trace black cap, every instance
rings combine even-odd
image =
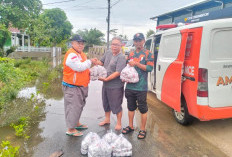
[[[77,34],[75,35],[69,40],[74,41],[81,42],[85,42],[87,41],[83,39],[80,35]]]
[[[138,33],[134,35],[133,40],[145,40],[145,38],[143,34],[144,33]]]

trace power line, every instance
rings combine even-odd
[[[102,7],[96,8],[98,7],[94,8],[89,7],[87,8],[82,8],[78,9],[72,8],[72,10],[68,9],[69,10],[64,9],[62,10],[69,11],[80,11],[93,10],[106,10],[107,8]]]
[[[75,0],[65,0],[67,1],[62,1],[50,3],[42,4],[45,5],[49,5],[53,4],[62,3],[74,1],[77,1]]]
[[[96,0],[91,0],[83,3],[81,3],[79,4],[71,7],[65,8],[64,9],[64,10],[68,9],[69,10],[73,8],[76,8],[85,7],[89,9],[108,9],[105,7],[96,7],[86,6],[82,6],[80,5],[86,4],[90,2],[92,2]],[[83,8],[82,10],[84,10]]]
[[[78,6],[81,7],[85,7],[80,9],[83,9],[81,10],[90,9],[107,9],[107,7],[98,7],[84,6]],[[78,10],[79,10],[79,9],[78,8]]]
[[[95,1],[93,0],[89,0],[91,1],[88,1],[84,3],[79,4],[75,6],[72,7],[75,7],[80,6],[80,5],[84,4]]]
[[[109,49],[109,40],[110,26],[110,11],[111,5],[110,7],[111,3],[110,5],[110,0],[108,0],[108,10],[107,23],[107,49]]]
[[[119,3],[121,0],[116,1],[113,5],[112,3],[111,8]]]

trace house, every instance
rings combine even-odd
[[[6,44],[5,42],[4,49],[6,50],[10,48],[12,46],[16,46],[17,48],[22,50],[23,52],[26,48],[27,50],[30,46],[30,36],[25,33],[26,32],[20,31],[20,30],[16,28],[11,27],[8,29],[11,33],[11,37],[7,39]]]

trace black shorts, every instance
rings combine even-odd
[[[134,111],[138,108],[140,112],[141,113],[143,114],[147,112],[148,111],[147,100],[147,91],[138,91],[127,89],[125,91],[125,96],[127,99],[127,106],[129,111]]]

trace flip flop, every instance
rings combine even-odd
[[[83,134],[83,133],[79,131],[72,133],[70,133],[66,132],[66,135],[71,136],[79,137],[84,135]],[[78,134],[80,135],[75,135]]]
[[[75,129],[80,130],[84,129],[88,129],[88,126],[87,126],[83,124],[82,125],[75,127]]]

